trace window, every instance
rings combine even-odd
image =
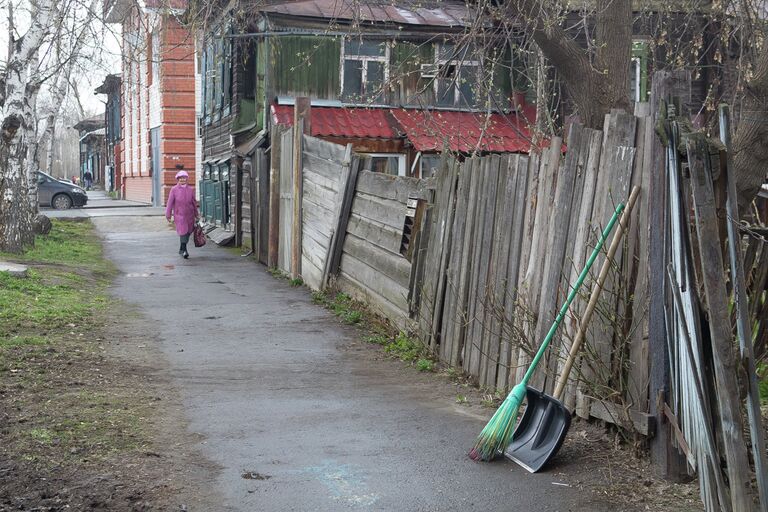
[[[643,40],[637,40],[632,42],[632,48],[630,66],[630,97],[633,102],[643,102],[648,101],[648,63],[649,49],[647,41]]]
[[[232,86],[232,39],[227,37],[228,31],[218,35],[207,42],[204,48],[202,58],[202,67],[203,85],[202,89],[203,117],[206,124],[230,114]]]
[[[244,99],[253,99],[256,97],[257,77],[257,48],[255,42],[247,40],[241,43],[240,50],[240,61],[241,73],[243,77],[243,88],[241,97]]]
[[[431,177],[435,175],[440,166],[441,156],[438,154],[421,154],[420,159],[421,168],[420,169],[420,178],[427,178]]]
[[[389,75],[389,63],[390,47],[383,41],[371,41],[352,40],[345,41],[342,47],[342,73],[341,80],[342,98],[349,101],[356,102],[384,103],[384,87]]]
[[[469,47],[459,48],[450,43],[436,44],[435,55],[435,63],[438,69],[437,77],[434,84],[436,98],[438,106],[475,106],[475,92],[474,87],[479,77],[480,67],[480,60],[470,60],[471,55]]]
[[[159,71],[161,60],[161,44],[159,30],[155,30],[152,34],[150,46],[151,46],[151,52],[150,61],[151,71],[149,85],[157,84],[159,80]]]
[[[375,172],[379,172],[396,176],[406,176],[406,166],[405,155],[399,154],[375,153],[373,154],[367,154],[366,156],[370,157],[370,163],[367,170]]]

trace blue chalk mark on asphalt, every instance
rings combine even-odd
[[[324,460],[320,466],[306,467],[297,472],[313,475],[327,488],[334,499],[356,506],[367,507],[372,505],[379,499],[379,495],[369,492],[367,484],[357,475],[353,473],[353,466],[348,464],[340,464],[331,460]]]

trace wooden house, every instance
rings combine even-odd
[[[82,184],[85,172],[90,172],[94,183],[100,186],[104,186],[105,178],[104,174],[106,157],[105,144],[105,118],[104,114],[100,114],[83,120],[74,125],[74,129],[78,130],[79,136],[80,161],[79,178]]]
[[[122,25],[122,82],[120,104],[122,121],[120,128],[122,140],[118,157],[124,199],[150,203],[158,206],[164,204],[171,188],[175,183],[175,173],[181,168],[189,170],[192,184],[196,167],[195,136],[195,78],[194,43],[189,31],[178,21],[186,8],[186,0],[104,0],[104,14],[106,22]]]
[[[458,43],[473,16],[463,2],[446,1],[421,4],[400,3],[363,7],[350,0],[301,0],[289,2],[273,2],[250,8],[245,2],[232,2],[200,38],[198,51],[202,76],[199,87],[202,152],[200,171],[201,206],[205,219],[249,245],[250,218],[266,219],[267,215],[251,215],[250,210],[266,203],[270,137],[277,125],[292,125],[295,97],[307,97],[311,100],[310,135],[341,144],[351,143],[355,152],[369,154],[370,169],[399,176],[429,177],[444,147],[461,153],[488,152],[526,152],[530,146],[528,125],[536,110],[513,98],[511,75],[511,49],[504,44],[486,44],[482,50]]]
[[[94,90],[95,94],[105,94],[107,97],[105,111],[105,154],[104,183],[105,191],[118,193],[118,197],[124,197],[123,183],[121,171],[121,106],[120,102],[121,82],[120,75],[110,74],[99,87]]]

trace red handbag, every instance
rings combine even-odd
[[[195,224],[193,234],[193,238],[195,247],[203,247],[206,243],[206,238],[202,228],[199,224]]]

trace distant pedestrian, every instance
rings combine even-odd
[[[75,177],[74,174],[71,178],[71,182],[76,185],[77,183],[76,175]]]
[[[176,231],[180,238],[180,245],[179,252],[185,259],[189,257],[187,246],[190,236],[194,230],[195,222],[199,217],[197,201],[196,203],[194,189],[188,185],[188,173],[182,170],[176,173],[177,184],[171,190],[168,198],[166,210],[166,217],[169,223],[172,217],[176,227]]]
[[[92,185],[93,177],[91,172],[87,170],[83,173],[83,178],[86,190],[90,190]]]

